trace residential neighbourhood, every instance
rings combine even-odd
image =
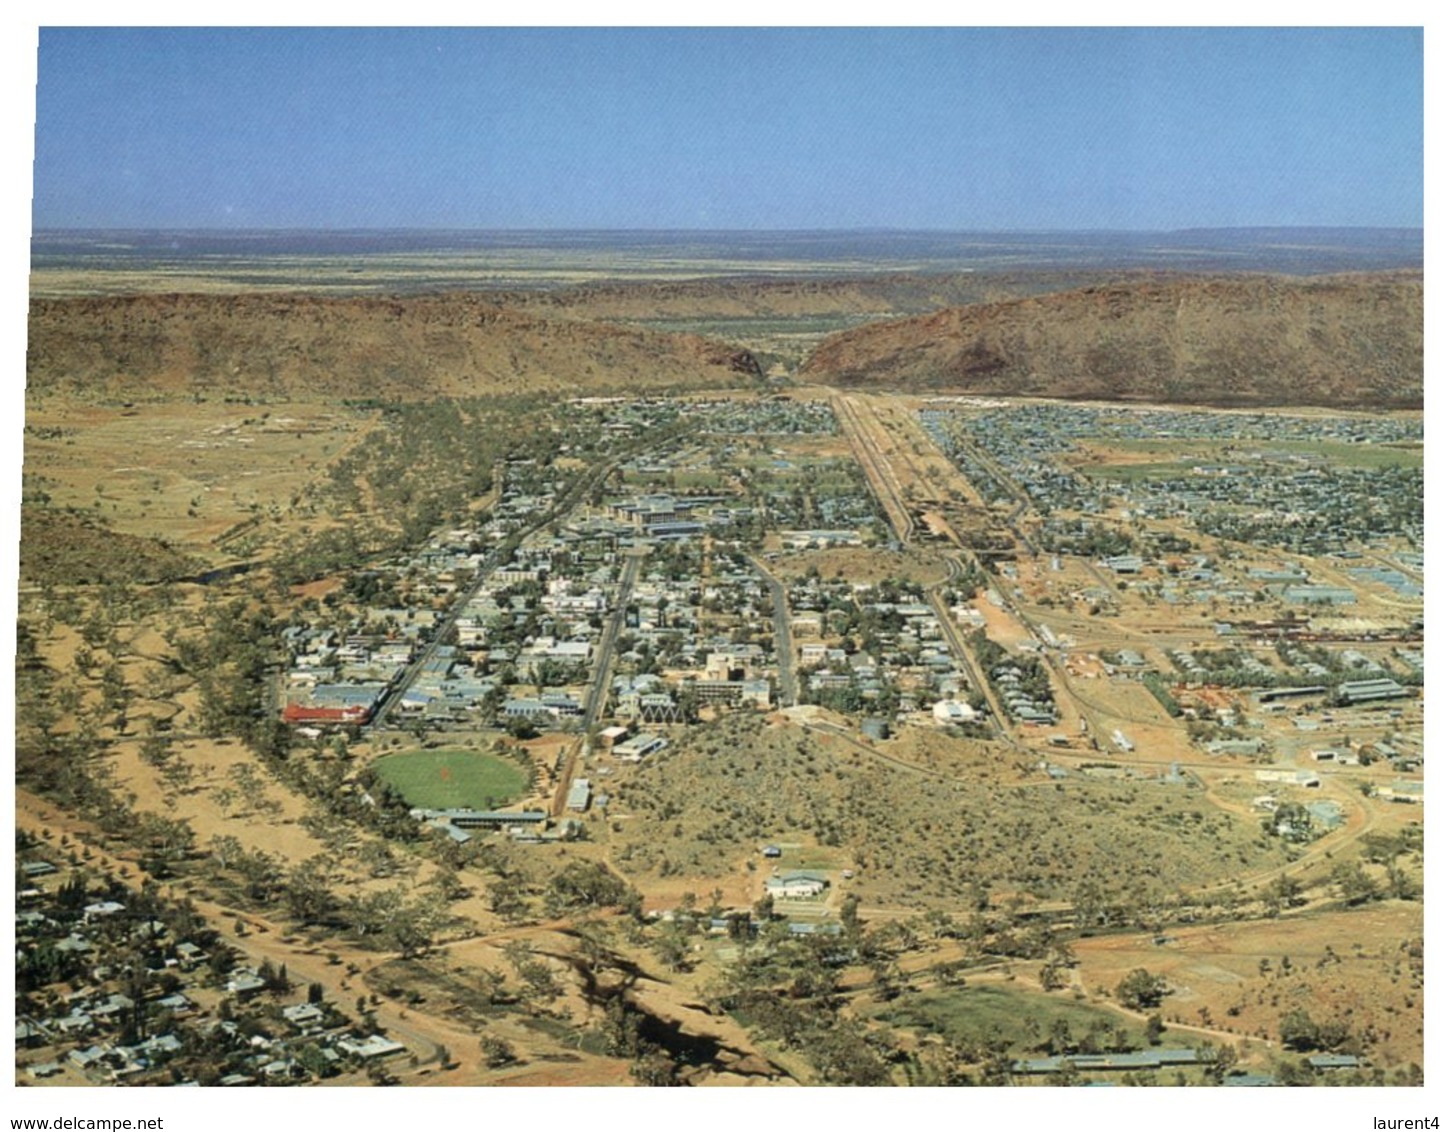
[[[21,1080],[63,1085],[93,1084],[250,1086],[307,1083],[329,1077],[366,1082],[369,1066],[376,1073],[394,1057],[416,1055],[407,1045],[383,1036],[367,1013],[352,1014],[325,999],[320,985],[303,986],[266,960],[254,967],[188,904],[133,891],[117,878],[101,878],[99,891],[84,879],[92,870],[74,868],[64,858],[76,855],[51,839],[25,845],[21,868],[30,882],[20,895],[15,927],[20,957],[16,987],[27,1003],[16,1024],[17,1071]]]

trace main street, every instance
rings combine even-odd
[[[581,715],[581,734],[569,743],[565,763],[551,802],[550,813],[555,817],[561,817],[566,809],[568,791],[579,768],[580,761],[590,754],[591,732],[599,717],[607,697],[608,683],[616,644],[642,563],[648,552],[648,548],[636,548],[626,554],[613,612],[605,626],[596,654],[594,671]]]
[[[798,692],[795,671],[794,648],[790,632],[787,599],[783,584],[774,576],[763,562],[753,556],[750,560],[771,593],[778,674],[778,693],[779,707],[792,707],[797,703]]]
[[[618,637],[623,625],[627,607],[643,561],[648,553],[648,548],[636,548],[624,554],[625,564],[617,593],[615,609],[607,622],[599,643],[594,673],[582,711],[582,728],[586,734],[597,723],[604,703],[607,698],[608,680]]]

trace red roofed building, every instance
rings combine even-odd
[[[341,707],[327,707],[293,703],[285,706],[282,715],[283,721],[290,724],[366,724],[371,716],[372,708],[366,705],[357,705]]]

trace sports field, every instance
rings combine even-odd
[[[385,757],[372,764],[380,777],[400,792],[412,805],[430,809],[470,808],[486,809],[506,804],[523,794],[529,785],[529,778],[524,769],[512,761],[472,751],[443,749],[409,752]]]

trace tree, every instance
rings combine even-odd
[[[171,753],[170,739],[165,735],[156,731],[154,720],[150,729],[142,742],[139,753],[142,760],[152,767],[160,768],[164,766],[170,757]]]
[[[524,983],[527,997],[551,1000],[561,993],[559,986],[549,965],[545,962],[534,959],[532,953],[523,941],[513,940],[504,949],[505,957],[513,967],[520,980]]]
[[[169,756],[161,767],[161,776],[167,787],[172,791],[181,792],[190,787],[195,777],[195,769],[191,763],[179,757]]]
[[[501,877],[489,890],[489,899],[490,909],[510,923],[518,922],[527,916],[529,910],[527,901],[519,890],[517,877]]]
[[[1068,979],[1063,966],[1054,956],[1048,960],[1039,971],[1039,982],[1045,992],[1060,989],[1068,984]]]
[[[293,916],[304,923],[318,922],[335,912],[340,904],[330,888],[337,875],[332,861],[324,854],[317,854],[300,863],[290,871],[284,892],[289,910]]]
[[[516,1062],[518,1058],[513,1047],[507,1041],[485,1033],[480,1039],[479,1044],[485,1067],[496,1069]]]
[[[1320,1043],[1319,1027],[1307,1010],[1297,1007],[1280,1016],[1279,1022],[1280,1040],[1287,1048],[1300,1051],[1318,1048]]]
[[[653,1087],[663,1087],[677,1084],[675,1077],[676,1067],[674,1062],[665,1054],[656,1047],[651,1047],[631,1064],[630,1075],[642,1085]]]
[[[1204,1064],[1206,1076],[1215,1083],[1222,1084],[1224,1078],[1238,1061],[1238,1053],[1232,1044],[1223,1043],[1215,1047],[1210,1043],[1206,1043],[1198,1049],[1198,1060]]]
[[[1421,894],[1419,886],[1415,884],[1409,874],[1399,866],[1396,861],[1392,860],[1386,866],[1386,874],[1387,890],[1390,898],[1398,900],[1414,900]]]
[[[1333,883],[1337,886],[1344,901],[1351,906],[1375,899],[1380,895],[1377,885],[1358,862],[1344,861],[1334,867],[1331,876]]]
[[[1278,807],[1272,814],[1267,816],[1262,823],[1265,832],[1295,842],[1305,842],[1311,839],[1313,835],[1312,817],[1305,806],[1296,802],[1288,802]]]
[[[1047,1041],[1047,1051],[1053,1055],[1058,1055],[1071,1051],[1074,1047],[1070,1024],[1065,1018],[1060,1016],[1055,1018],[1049,1030]]]
[[[545,893],[545,908],[549,915],[562,915],[572,911],[598,907],[617,906],[629,911],[639,907],[639,894],[602,864],[577,860],[571,862],[548,882]]]
[[[1160,1044],[1165,1028],[1161,1014],[1155,1013],[1148,1017],[1145,1028],[1145,1038],[1152,1047]]]
[[[678,921],[670,921],[656,937],[653,950],[662,963],[672,972],[680,972],[688,969],[689,944],[686,932]]]
[[[1280,874],[1270,887],[1270,901],[1286,907],[1296,907],[1304,902],[1301,896],[1302,886],[1295,878],[1286,874]]]
[[[1121,1004],[1135,1010],[1143,1010],[1159,1006],[1170,989],[1166,980],[1161,976],[1154,975],[1142,968],[1136,968],[1121,980],[1115,991],[1115,995]]]
[[[642,1020],[638,1011],[630,1009],[622,994],[613,997],[605,1008],[604,1016],[596,1029],[603,1041],[605,1053],[613,1057],[636,1058],[645,1046],[639,1034]]]

